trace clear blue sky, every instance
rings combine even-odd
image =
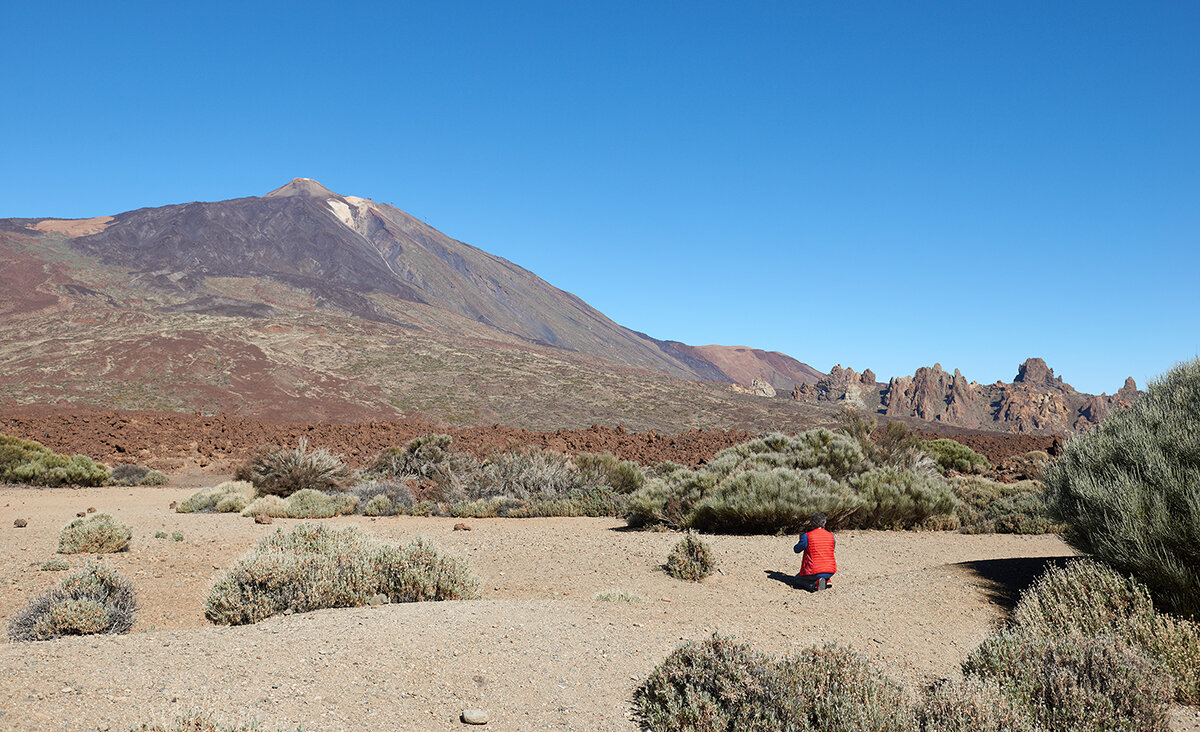
[[[813,3],[555,2],[540,3],[230,3],[4,3],[0,21],[9,31],[0,49],[0,216],[85,217],[177,202],[260,195],[296,176],[314,177],[335,191],[393,203],[457,238],[515,261],[637,331],[696,344],[740,344],[785,352],[825,371],[836,363],[896,376],[937,361],[981,382],[1012,378],[1024,357],[1039,355],[1078,389],[1113,392],[1129,374],[1141,382],[1200,350],[1200,4],[1084,2]]]

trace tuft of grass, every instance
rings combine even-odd
[[[295,448],[276,448],[263,450],[253,457],[237,471],[237,477],[252,483],[260,495],[272,495],[287,497],[302,490],[325,491],[345,491],[356,481],[356,473],[336,456],[323,449],[309,451],[307,439],[301,438]]]
[[[623,590],[614,590],[598,593],[593,598],[598,601],[632,603],[640,603],[644,602],[643,598],[635,594],[627,592]]]
[[[95,553],[115,553],[128,550],[132,534],[130,527],[107,514],[95,514],[89,517],[76,519],[66,526],[60,534],[58,552],[62,554]]]
[[[154,537],[156,539],[165,539],[169,538],[168,532],[160,530],[155,532]]]
[[[184,541],[184,535],[178,531],[174,531],[171,535],[171,539],[176,542],[180,542]]]
[[[708,544],[694,534],[689,532],[672,550],[667,559],[665,569],[668,574],[678,579],[689,581],[698,582],[711,574],[714,567],[714,562],[711,549]]]
[[[63,636],[102,633],[125,633],[131,628],[136,618],[137,604],[133,585],[114,571],[102,565],[90,565],[83,570],[66,578],[59,586],[36,598],[8,623],[8,635],[14,641],[28,641],[47,640]]]
[[[56,557],[46,561],[39,567],[43,571],[64,571],[69,569],[69,563],[62,559]]]
[[[270,616],[290,612],[306,612],[318,609],[363,606],[376,594],[384,594],[392,603],[440,600],[469,599],[477,596],[478,582],[460,560],[440,555],[428,542],[418,539],[403,547],[382,544],[354,527],[337,529],[315,524],[302,524],[286,534],[281,531],[263,540],[253,551],[245,556],[213,587],[206,605],[206,617],[213,623],[235,625],[257,622]]]

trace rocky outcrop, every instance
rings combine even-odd
[[[892,378],[882,398],[883,414],[891,416],[912,416],[931,421],[940,421],[961,426],[976,426],[972,406],[978,397],[977,391],[956,368],[952,375],[943,370],[939,363],[931,367],[920,367],[912,377]]]
[[[1072,428],[1077,431],[1085,431],[1095,426],[1111,411],[1115,408],[1123,408],[1132,404],[1140,395],[1133,377],[1128,377],[1123,386],[1117,393],[1111,396],[1103,394],[1096,396],[1089,397],[1078,411],[1078,415],[1072,424]]]
[[[749,394],[762,397],[775,397],[777,393],[770,383],[758,378],[753,378],[749,387],[738,384],[733,384],[729,387],[731,391]]]
[[[833,367],[829,374],[820,379],[814,384],[798,384],[791,393],[793,399],[812,402],[843,402],[858,409],[873,409],[878,400],[878,387],[874,372],[868,369],[860,374],[852,368],[842,368],[839,363]]]

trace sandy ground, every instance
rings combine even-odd
[[[36,568],[54,553],[60,528],[90,506],[115,515],[135,528],[132,551],[104,559],[136,582],[144,609],[129,635],[68,638],[49,642],[0,644],[0,730],[124,729],[142,722],[166,721],[191,709],[211,712],[219,721],[311,730],[439,730],[459,728],[463,708],[481,708],[491,716],[488,728],[504,730],[631,730],[630,699],[637,682],[682,641],[721,631],[770,653],[785,653],[829,639],[854,646],[911,688],[955,674],[966,654],[1005,617],[1017,592],[1049,562],[1072,554],[1056,536],[970,536],[951,533],[839,532],[839,571],[833,591],[811,594],[791,589],[785,578],[799,568],[790,537],[709,536],[721,571],[699,585],[671,579],[660,568],[677,534],[624,531],[622,522],[608,519],[470,519],[471,531],[453,532],[454,519],[344,517],[330,522],[357,525],[386,540],[428,537],[445,551],[465,558],[482,581],[483,600],[335,610],[273,618],[253,626],[215,627],[203,618],[203,602],[215,579],[262,536],[298,522],[280,520],[270,527],[233,515],[179,515],[167,508],[195,488],[0,489],[0,614],[7,618],[37,594],[65,575]],[[1175,730],[1200,730],[1200,717],[1194,709],[1175,709]],[[643,599],[632,603],[596,600],[596,594],[620,589]],[[183,532],[183,542],[152,539],[157,530]],[[30,520],[23,530],[12,527],[17,517]],[[73,569],[85,560],[68,556]]]

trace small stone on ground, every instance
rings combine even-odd
[[[466,724],[479,725],[487,724],[488,720],[488,716],[484,711],[475,709],[467,709],[462,711],[461,716],[462,722]]]

